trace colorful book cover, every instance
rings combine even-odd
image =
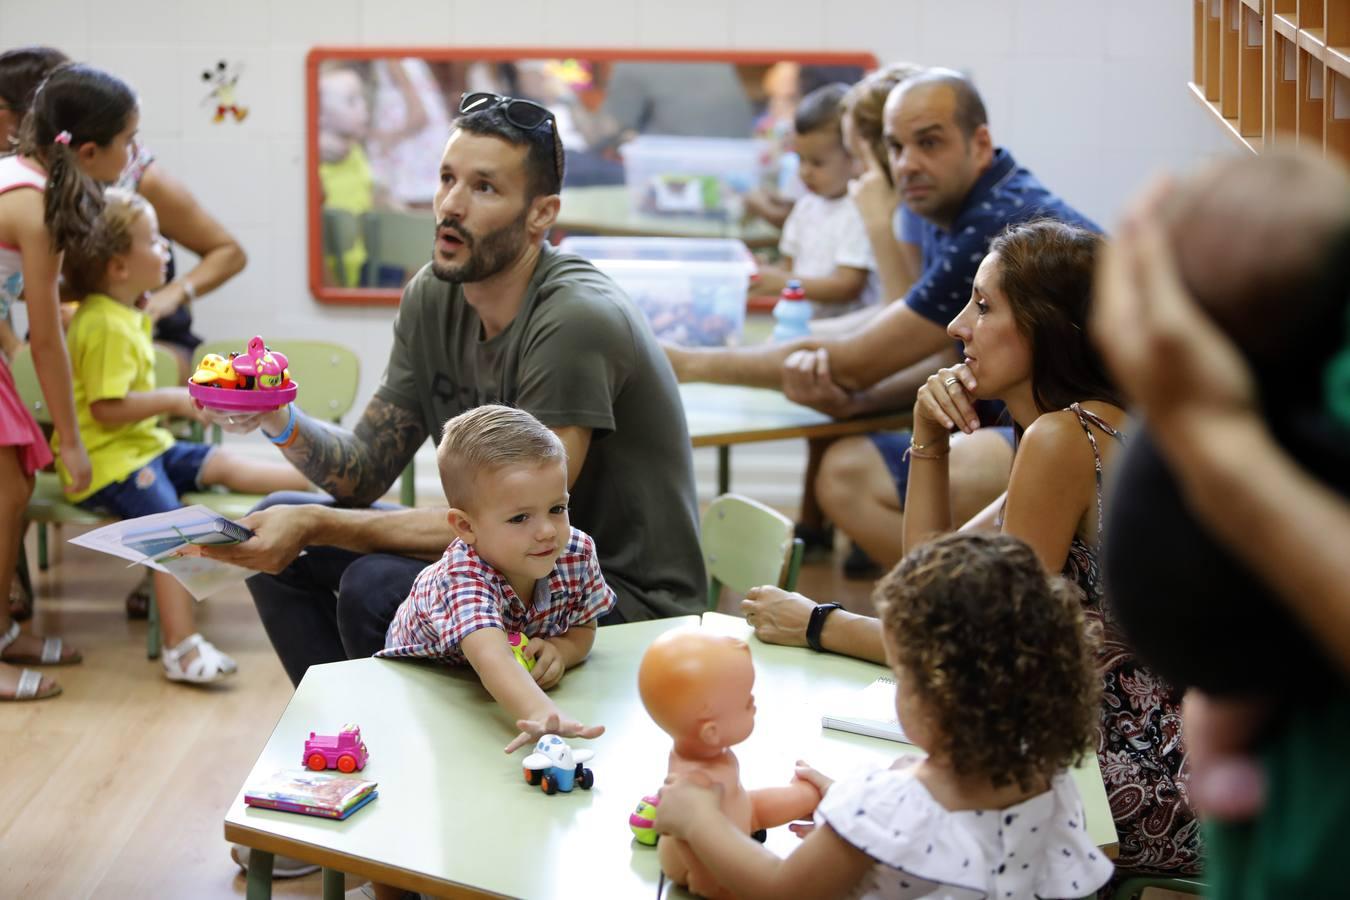
[[[284,801],[245,796],[245,805],[253,807],[270,809],[338,820],[344,820],[376,798],[379,792],[372,789],[343,810],[338,811]]]
[[[249,786],[245,793],[245,804],[281,809],[300,807],[290,810],[310,814],[340,818],[372,794],[378,783],[333,773],[313,772],[306,770],[280,770],[257,784]]]

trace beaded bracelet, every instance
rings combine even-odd
[[[940,459],[946,457],[950,451],[949,441],[945,440],[940,442],[942,448],[940,452],[926,452],[940,443],[935,441],[928,444],[917,444],[911,438],[911,445],[906,449],[903,459],[907,461],[910,456],[922,459]]]

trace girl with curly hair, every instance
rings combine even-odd
[[[1046,575],[1032,549],[1016,538],[990,533],[958,533],[924,545],[908,555],[875,589],[886,658],[896,678],[896,714],[909,739],[928,755],[903,755],[890,768],[834,781],[801,764],[797,774],[822,790],[814,826],[798,849],[783,860],[741,832],[721,813],[716,793],[687,777],[666,785],[661,794],[656,828],[685,840],[718,881],[736,897],[833,897],[898,898],[946,896],[952,887],[990,897],[1081,897],[1107,883],[1114,867],[1088,837],[1083,805],[1067,768],[1087,752],[1094,738],[1100,689],[1077,590],[1060,578]]]

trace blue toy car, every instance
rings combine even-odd
[[[545,793],[570,792],[576,786],[589,790],[594,782],[593,771],[581,765],[595,756],[592,750],[574,750],[557,735],[545,734],[537,741],[533,752],[523,760],[525,780],[530,785],[540,785]]]

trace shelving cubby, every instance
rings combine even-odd
[[[1192,0],[1194,52],[1190,92],[1233,140],[1252,153],[1283,143],[1298,144],[1350,161],[1350,0]]]

